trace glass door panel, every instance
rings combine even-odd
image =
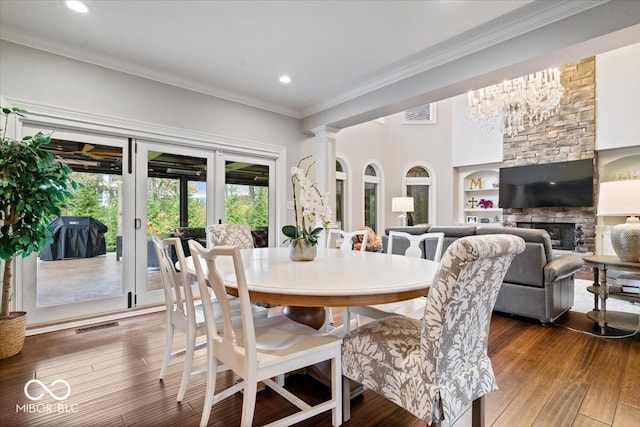
[[[377,222],[377,183],[365,182],[364,187],[364,197],[365,201],[364,208],[365,225],[370,227],[374,232],[377,232],[376,228]]]
[[[272,236],[269,230],[274,230],[275,224],[274,215],[270,214],[274,205],[275,193],[272,188],[274,182],[275,161],[266,159],[250,158],[244,156],[224,155],[224,162],[224,217],[220,216],[218,222],[232,224],[246,224],[250,226],[254,239],[255,247],[266,247],[276,239],[277,233]]]
[[[176,229],[180,229],[180,235],[183,239],[183,248],[188,257],[188,238],[194,238],[206,246],[205,231],[207,220],[207,176],[212,177],[213,154],[189,148],[143,142],[137,142],[137,180],[138,196],[136,202],[136,222],[141,226],[136,231],[136,262],[139,267],[136,270],[136,305],[154,304],[164,301],[158,262],[152,241],[153,236],[164,238],[177,235]]]
[[[429,223],[429,185],[407,185],[407,197],[414,197],[414,212],[407,212],[407,225],[424,224]]]
[[[29,312],[29,323],[49,322],[128,308],[133,288],[133,261],[123,258],[123,245],[131,238],[123,229],[123,201],[132,194],[129,178],[122,165],[128,163],[128,140],[101,135],[84,134],[56,129],[52,134],[52,142],[45,148],[73,170],[72,177],[78,186],[61,216],[50,221],[49,225],[52,230],[52,241],[40,249],[39,254],[23,261],[23,300],[25,309]],[[30,134],[38,130],[25,126],[23,133]]]

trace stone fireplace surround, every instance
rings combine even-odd
[[[537,222],[516,222],[517,227],[526,228],[541,229],[545,230],[549,233],[551,240],[552,248],[558,250],[574,250],[574,241],[575,223],[561,223],[555,222],[551,223]]]
[[[575,63],[564,65],[561,69],[561,82],[566,90],[558,109],[558,113],[544,121],[541,125],[526,128],[523,132],[513,137],[505,135],[503,139],[503,167],[559,162],[595,158],[594,171],[594,200],[597,200],[597,192],[599,179],[597,165],[597,156],[595,150],[595,72],[596,62],[594,56]],[[507,209],[503,211],[503,222],[505,226],[518,226],[518,223],[537,224],[544,223],[550,228],[565,223],[567,229],[571,228],[572,234],[577,225],[581,225],[584,235],[584,250],[595,253],[595,206],[584,208],[553,208]],[[573,250],[573,233],[570,243],[562,244]]]

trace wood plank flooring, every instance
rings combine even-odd
[[[165,339],[164,312],[117,321],[119,326],[77,334],[74,329],[27,337],[23,351],[15,357],[0,361],[0,425],[5,427],[22,426],[195,426],[199,424],[205,386],[204,377],[193,377],[184,400],[180,405],[175,401],[180,379],[181,359],[173,361],[164,382],[159,382],[158,375]],[[598,329],[581,313],[569,312],[553,326],[542,326],[532,321],[493,314],[489,349],[500,390],[488,395],[486,401],[486,421],[489,426],[523,426],[628,427],[640,425],[640,336],[615,339],[607,339],[569,330],[565,326],[597,334]],[[343,426],[382,426],[387,427],[424,426],[415,417],[372,392],[367,391],[352,402],[352,419]],[[259,393],[254,425],[263,425],[295,410],[268,389]],[[208,426],[234,426],[240,423],[242,396],[238,394],[222,402],[212,412]],[[287,379],[287,386],[311,403],[327,398],[329,390],[307,376],[293,375]],[[25,395],[25,383],[36,377],[49,387],[58,378],[70,383],[71,393],[67,399],[58,402],[36,383],[27,388],[32,396],[44,393],[42,400],[31,402]],[[327,412],[299,425],[307,426],[331,426],[331,415]],[[470,409],[457,420],[447,426],[462,427],[471,426]],[[219,376],[218,386],[222,387],[234,380],[230,374]],[[51,387],[53,393],[61,397],[66,390],[62,384]],[[199,351],[196,366],[205,367],[204,351]],[[333,310],[336,321],[341,322],[341,310]],[[175,348],[185,341],[178,333]],[[627,333],[611,330],[613,334],[622,335]]]

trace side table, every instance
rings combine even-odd
[[[636,314],[616,311],[607,311],[606,304],[608,298],[619,299],[634,302],[640,302],[640,295],[636,295],[625,293],[620,293],[610,294],[607,282],[607,270],[613,268],[625,271],[636,272],[640,272],[640,262],[637,263],[621,261],[617,256],[605,255],[598,255],[594,256],[587,256],[583,258],[586,265],[593,268],[594,284],[586,289],[595,295],[594,302],[594,310],[587,313],[588,317],[599,324],[603,335],[607,326],[618,329],[633,331],[637,330],[640,320],[640,315]],[[600,303],[598,307],[598,299]]]

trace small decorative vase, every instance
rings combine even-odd
[[[306,240],[302,239],[298,240],[293,240],[290,245],[289,257],[293,261],[310,261],[314,260],[317,254],[317,245],[313,245],[309,244]]]

